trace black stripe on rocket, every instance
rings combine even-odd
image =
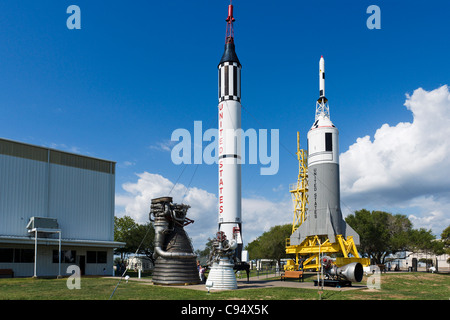
[[[234,62],[224,62],[219,65],[219,102],[227,100],[234,100],[240,102],[241,98],[241,90],[240,86],[241,74],[241,67],[238,63]]]

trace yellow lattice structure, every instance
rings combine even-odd
[[[307,158],[307,152],[300,148],[300,141],[299,132],[297,132],[297,156],[299,163],[299,172],[297,184],[290,185],[290,191],[294,204],[294,217],[292,227],[292,233],[304,222],[308,201],[308,185]]]
[[[326,236],[309,236],[299,245],[290,245],[290,238],[286,239],[286,254],[295,254],[295,260],[289,260],[284,270],[298,270],[301,265],[304,270],[309,269],[318,270],[320,266],[319,261],[322,254],[333,255],[331,254],[339,255],[335,262],[337,266],[342,266],[352,262],[359,262],[364,266],[370,265],[370,259],[366,258],[360,258],[358,253],[352,236],[348,236],[346,240],[342,235],[337,235],[335,241],[331,242]],[[297,156],[299,163],[299,172],[297,184],[290,185],[290,191],[294,205],[294,215],[292,227],[292,234],[304,222],[307,217],[308,193],[308,182],[307,154],[306,150],[300,149],[300,143],[299,134],[297,131]]]

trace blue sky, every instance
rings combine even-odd
[[[137,183],[145,172],[206,192],[209,196],[217,194],[217,168],[213,165],[176,165],[171,162],[171,133],[179,127],[193,131],[194,121],[203,121],[203,130],[217,126],[217,65],[223,52],[228,1],[193,0],[189,1],[126,1],[72,0],[10,1],[0,2],[0,137],[116,161],[116,192],[118,196],[116,215],[129,214],[144,223],[143,207],[136,205],[137,198],[143,194]],[[419,87],[429,93],[449,83],[450,65],[449,19],[450,3],[444,0],[416,1],[393,0],[389,1],[292,1],[251,1],[235,0],[234,4],[236,52],[242,64],[242,125],[244,129],[280,129],[280,169],[275,176],[260,176],[258,165],[244,165],[243,170],[243,195],[248,204],[269,203],[286,213],[279,217],[276,210],[260,214],[271,222],[251,231],[250,240],[272,225],[291,222],[291,201],[287,186],[297,180],[296,132],[300,130],[302,147],[306,147],[306,134],[314,120],[315,101],[318,95],[318,63],[321,55],[325,57],[327,78],[326,87],[332,121],[340,129],[340,149],[343,154],[362,137],[370,136],[373,142],[375,133],[386,124],[394,129],[399,123],[413,123],[413,112],[403,104]],[[394,182],[407,181],[388,193],[394,198],[379,202],[368,201],[382,198],[381,186],[358,193],[350,184],[341,198],[348,212],[363,208],[380,209],[414,216],[415,227],[432,228],[437,235],[449,222],[447,213],[429,216],[433,206],[441,213],[448,204],[448,185],[440,183],[438,188],[425,188],[419,192],[407,190],[411,183],[421,184],[422,169],[410,168],[407,175],[415,180],[398,176]],[[81,8],[81,30],[68,30],[66,8],[73,3]],[[373,3],[381,8],[381,30],[368,30],[366,8]],[[216,224],[215,209],[207,208],[205,214],[196,213],[196,219],[211,221],[208,226]],[[447,169],[447,151],[438,163],[441,172]],[[122,185],[135,186],[133,194]],[[133,202],[142,212],[132,212]],[[148,205],[150,199],[139,199]],[[376,152],[384,154],[379,145]]]

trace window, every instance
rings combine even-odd
[[[15,249],[9,248],[0,248],[0,262],[13,262],[14,250]]]
[[[32,249],[10,248],[0,248],[0,262],[19,263],[33,263],[34,261],[34,250]]]
[[[332,133],[325,133],[325,151],[333,151],[332,148]]]
[[[87,251],[86,257],[87,255],[87,261],[85,262],[90,263],[96,263],[96,251]]]
[[[76,261],[76,251],[74,250],[63,250],[65,251],[61,251],[61,263],[75,263]],[[59,263],[58,250],[53,250],[53,260],[52,258],[53,263]]]
[[[33,263],[34,261],[34,250],[32,249],[14,249],[14,262],[17,263]]]
[[[107,263],[107,252],[105,251],[87,251],[87,263]]]
[[[107,261],[107,252],[105,251],[98,251],[97,254],[97,263],[106,263]]]

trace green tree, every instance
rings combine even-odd
[[[205,248],[202,250],[198,249],[193,253],[197,254],[198,260],[199,260],[204,264],[207,260],[212,250],[212,244],[214,240],[215,239],[208,238],[206,245],[205,243]]]
[[[245,248],[249,252],[249,256],[253,259],[271,259],[276,260],[280,265],[280,260],[286,257],[285,248],[285,241],[291,234],[292,228],[292,224],[285,224],[272,227],[269,231],[265,232],[259,237],[253,241],[248,244]]]
[[[432,233],[431,229],[427,230],[423,228],[418,229],[414,229],[410,231],[410,244],[407,251],[416,252],[422,252],[424,253],[440,255],[445,253],[444,247],[444,243],[441,241],[436,241],[436,237]]]
[[[362,209],[346,217],[346,221],[360,236],[360,252],[372,259],[374,263],[379,264],[384,263],[387,255],[395,253],[399,251],[408,251],[415,252],[426,251],[435,253],[439,252],[441,246],[440,242],[434,241],[435,237],[430,230],[420,229],[413,229],[411,221],[404,215],[399,214],[393,215],[389,213],[381,211],[370,211]]]
[[[385,254],[389,249],[389,242],[390,234],[388,228],[388,213],[380,211],[373,211],[371,212],[365,209],[357,211],[353,214],[348,215],[345,220],[360,236],[360,245],[359,250],[365,255],[369,256],[374,262],[378,264],[383,262]]]
[[[144,254],[153,261],[152,256],[154,248],[154,236],[155,234],[153,226],[150,222],[144,225],[138,224],[130,216],[125,216],[121,218],[115,217],[114,230],[114,240],[118,241],[127,243],[123,248],[117,248],[116,253],[121,255],[121,259],[123,259],[125,254],[135,253]]]
[[[441,240],[443,244],[444,253],[449,254],[450,256],[450,227],[449,225],[446,229],[445,228],[441,234]]]
[[[449,254],[450,256],[450,227],[449,225],[446,229],[445,228],[441,234],[441,239],[444,253]],[[450,264],[450,258],[448,258],[447,261],[448,264]]]

